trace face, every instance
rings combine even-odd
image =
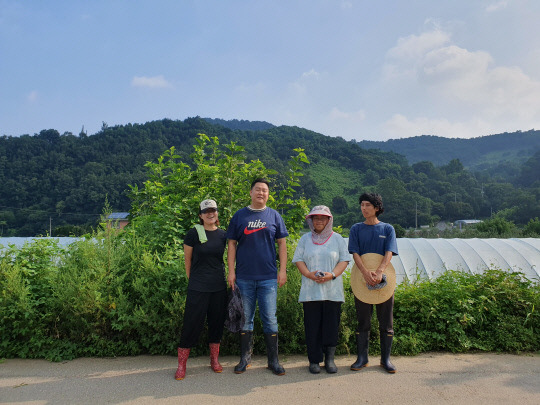
[[[376,214],[379,209],[374,206],[371,202],[367,201],[362,201],[360,207],[361,207],[362,215],[367,219],[369,218],[376,217]]]
[[[263,208],[266,204],[269,197],[269,190],[268,186],[264,183],[256,183],[250,191],[250,195],[253,207]]]
[[[218,213],[216,209],[212,208],[209,208],[204,210],[199,216],[203,221],[205,225],[214,225],[218,219]]]
[[[314,230],[317,234],[323,231],[328,223],[330,218],[328,216],[322,215],[314,215],[310,218],[312,218]]]

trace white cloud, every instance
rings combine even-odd
[[[435,49],[439,49],[450,41],[450,35],[440,30],[433,31],[424,33],[420,35],[411,35],[405,38],[398,39],[397,45],[389,50],[386,55],[387,61],[383,67],[383,76],[385,80],[403,79],[408,80],[414,78],[418,67],[417,65],[422,59],[425,54]]]
[[[289,84],[289,88],[292,92],[293,96],[302,96],[306,94],[310,88],[312,88],[313,84],[319,81],[321,77],[321,74],[313,69],[302,73],[300,77],[295,81]]]
[[[32,103],[36,101],[37,101],[39,93],[35,90],[34,90],[30,92],[27,97],[27,100]]]
[[[470,51],[450,42],[450,35],[437,30],[418,36],[414,35],[398,41],[397,45],[387,53],[387,62],[383,70],[384,78],[396,97],[402,100],[397,94],[406,92],[408,98],[414,102],[418,114],[412,118],[407,105],[393,104],[393,117],[383,125],[384,131],[395,137],[411,136],[425,134],[466,137],[510,130],[534,128],[540,121],[540,82],[529,76],[517,66],[496,66],[493,57],[486,51]]]
[[[336,107],[333,107],[328,115],[329,120],[334,121],[342,121],[359,122],[365,119],[366,115],[364,110],[360,110],[353,112],[346,112],[342,111]]]
[[[315,80],[319,78],[320,74],[316,71],[313,69],[309,70],[311,71],[304,72],[302,73],[301,78],[302,80],[315,79]]]
[[[172,87],[170,83],[165,79],[163,75],[159,75],[154,77],[136,76],[132,78],[131,85],[134,87],[157,88],[165,88]]]
[[[535,80],[528,76],[518,67],[491,67],[493,60],[489,54],[481,51],[471,52],[456,46],[448,46],[426,54],[418,74],[419,80],[429,87],[432,97],[444,97],[447,102],[454,103],[454,108],[460,105],[466,109],[474,107],[477,113],[496,119],[499,115],[513,116],[540,116],[540,82]]]
[[[387,57],[394,59],[415,59],[434,49],[440,48],[442,45],[447,44],[450,40],[450,36],[449,34],[439,30],[434,30],[434,31],[423,33],[420,35],[411,35],[405,38],[399,38],[396,46],[390,49],[387,53]]]
[[[486,11],[489,12],[493,12],[498,11],[507,7],[509,2],[507,0],[503,0],[498,2],[490,4],[486,7]]]
[[[488,65],[492,62],[492,58],[488,53],[480,51],[478,52],[470,52],[454,45],[451,45],[430,51],[423,56],[423,59],[419,66],[419,71],[420,77],[434,83],[453,81],[463,81],[472,78],[477,79],[488,70]]]

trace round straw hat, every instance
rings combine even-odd
[[[396,285],[396,277],[395,270],[392,264],[389,263],[384,272],[387,279],[387,284],[383,288],[375,290],[370,290],[361,272],[355,264],[352,268],[350,276],[350,282],[353,293],[362,302],[370,304],[379,304],[388,300],[394,292]],[[375,271],[383,259],[382,255],[374,253],[368,253],[361,256],[362,262],[367,269],[371,271]]]

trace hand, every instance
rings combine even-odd
[[[278,287],[282,287],[287,281],[287,276],[286,271],[279,271],[277,277]]]
[[[362,274],[365,280],[368,285],[373,286],[377,284],[376,279],[374,276],[375,275],[376,277],[376,273],[375,272],[371,272],[368,270],[364,271],[366,272],[362,272]]]
[[[374,284],[372,285],[380,284],[378,283],[382,282],[382,271],[381,273],[377,272],[371,272],[372,278],[374,280]]]
[[[329,272],[324,272],[324,276],[322,277],[318,277],[316,280],[316,282],[321,284],[332,280],[333,278],[332,274]]]
[[[236,277],[234,272],[229,272],[227,279],[228,284],[232,289],[234,292],[235,286],[234,288],[235,284]]]

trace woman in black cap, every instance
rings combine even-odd
[[[226,313],[227,295],[223,257],[226,243],[226,232],[219,227],[217,204],[214,200],[208,199],[200,203],[199,221],[200,223],[187,232],[184,242],[184,253],[186,274],[189,280],[180,343],[178,350],[178,368],[175,375],[176,380],[184,379],[186,371],[186,363],[192,346],[196,345],[200,334],[203,328],[205,317],[208,321],[208,338],[210,350],[210,364],[214,372],[220,373],[223,369],[218,360],[220,343],[222,337]]]

